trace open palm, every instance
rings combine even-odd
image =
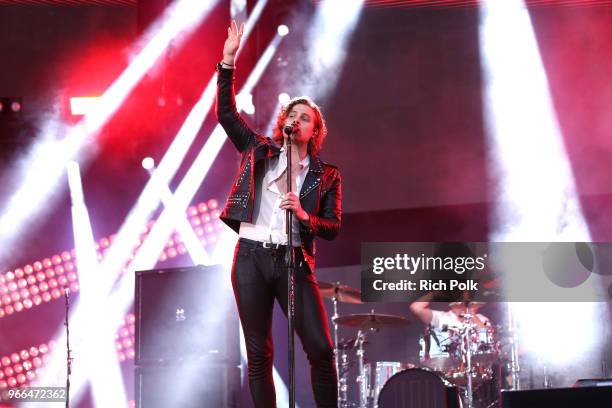
[[[236,53],[239,48],[241,39],[244,29],[244,23],[241,24],[239,29],[235,20],[232,20],[230,27],[228,27],[228,36],[225,42],[223,50],[223,56],[234,57]]]

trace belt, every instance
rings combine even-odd
[[[268,242],[263,242],[249,239],[245,238],[240,238],[239,241],[241,245],[245,245],[250,247],[253,248],[276,249],[286,249],[287,245]],[[297,248],[301,248],[299,247],[294,247]]]

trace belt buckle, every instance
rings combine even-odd
[[[262,247],[266,249],[279,249],[281,246],[282,245],[278,243],[266,242],[262,242]]]

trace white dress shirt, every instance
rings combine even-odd
[[[255,181],[254,209],[252,223],[241,222],[239,232],[240,237],[262,242],[286,245],[288,241],[285,229],[285,210],[279,208],[282,198],[282,194],[279,190],[276,181],[286,171],[287,159],[284,146],[279,156],[265,159],[265,171],[263,177],[259,176]],[[295,186],[293,191],[298,196],[309,168],[310,156],[306,155],[299,163],[299,170],[294,173]],[[294,215],[292,228],[293,246],[297,247],[302,246],[299,233],[300,223]]]

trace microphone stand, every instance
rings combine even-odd
[[[69,408],[70,398],[70,380],[72,360],[69,339],[69,289],[64,287],[65,307],[66,312],[65,315],[65,321],[66,333],[67,363],[66,389],[66,400],[65,407]]]
[[[293,214],[291,210],[287,209],[285,213],[287,240],[287,244],[285,258],[286,267],[288,272],[288,303],[287,307],[288,329],[288,357],[289,379],[289,408],[295,408],[295,361],[294,338],[294,295],[295,291],[294,284],[294,260],[292,234]],[[292,173],[291,169],[292,159],[292,151],[291,135],[292,131],[288,132],[286,145],[287,165],[286,170],[287,184],[287,193],[292,191]]]

